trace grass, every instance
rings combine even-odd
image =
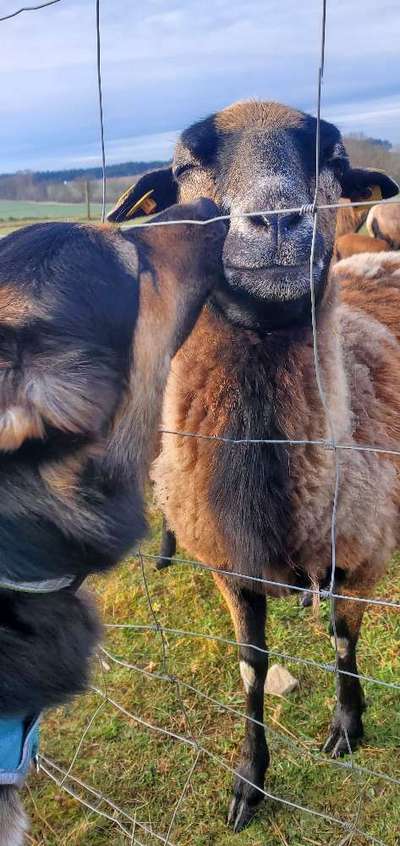
[[[19,201],[8,201],[0,199],[0,238],[5,236],[20,228],[40,222],[63,221],[88,222],[86,203],[54,203]],[[99,221],[101,217],[102,205],[97,203],[91,203],[91,222]],[[121,225],[123,229],[132,227],[150,218],[138,217],[133,221],[129,221]],[[112,208],[112,204],[107,204],[106,213]]]
[[[196,754],[194,749],[160,734],[131,719],[91,692],[64,709],[48,714],[42,729],[42,752],[63,767],[68,769],[80,738],[99,705],[71,771],[154,832],[165,835]],[[301,682],[298,691],[283,699],[268,696],[266,710],[272,759],[266,788],[274,795],[346,821],[353,821],[360,805],[358,827],[389,846],[396,846],[400,829],[399,787],[376,776],[369,776],[338,767],[318,756],[318,749],[327,734],[334,697],[334,680],[330,673],[291,663],[287,664]],[[160,637],[156,632],[130,629],[108,629],[105,646],[115,656],[147,670],[148,676],[120,667],[107,658],[94,663],[94,683],[129,712],[147,722],[187,736],[191,731],[201,745],[234,767],[243,733],[243,720],[181,687],[181,692],[190,729],[186,721],[175,684],[153,677],[163,667]],[[269,799],[252,825],[243,833],[235,836],[224,824],[232,777],[214,760],[201,754],[170,834],[172,843],[181,846],[300,846],[350,843],[341,827]],[[178,565],[158,574],[148,560],[145,565],[152,602],[161,623],[168,627],[233,638],[229,616],[209,574]],[[131,840],[112,822],[84,808],[42,774],[29,780],[29,803],[34,822],[29,842],[38,846],[125,846]],[[168,635],[168,671],[236,710],[243,710],[244,702],[234,647],[210,640]],[[400,712],[398,691],[367,683],[366,741],[353,760],[359,765],[400,779]],[[328,663],[333,659],[328,634],[328,608],[322,604],[320,617],[299,608],[296,598],[270,602],[269,639],[271,649]],[[106,578],[94,580],[93,587],[107,623],[152,624],[138,560],[131,559]],[[367,611],[359,651],[360,671],[387,681],[399,680],[400,619],[397,611],[374,607]],[[382,596],[400,600],[400,570],[397,558],[379,591]],[[143,550],[151,554],[158,551],[160,522],[156,511],[151,511],[152,533]],[[139,827],[135,833],[142,846],[154,846],[161,841]],[[369,841],[355,834],[351,840],[352,846],[363,846]],[[119,813],[117,818],[130,829],[130,821]],[[103,801],[98,809],[114,813]],[[94,800],[75,784],[81,796]]]
[[[68,203],[24,201],[4,200],[0,199],[0,237],[6,235],[19,228],[39,221],[52,220],[86,220],[87,208],[85,203]],[[91,215],[92,219],[100,219],[101,215],[101,204],[97,203],[91,203]]]
[[[74,218],[85,218],[87,209],[86,203],[43,202],[31,201],[5,200],[0,200],[0,220],[3,222],[12,221],[42,219],[53,219],[51,220]],[[101,213],[101,203],[91,203],[91,209],[93,213],[93,217],[100,217]]]

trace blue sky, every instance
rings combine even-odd
[[[140,159],[169,158],[179,130],[199,118],[242,97],[277,99],[315,113],[321,0],[122,0],[101,0],[104,101],[107,161],[112,162]],[[96,79],[95,0],[61,0],[56,5],[0,23],[0,173],[27,168],[47,169],[97,165],[100,160]],[[326,67],[323,94],[323,116],[337,123],[343,131],[360,131],[400,143],[400,3],[396,0],[328,0]],[[19,0],[0,0],[0,17],[18,8]]]

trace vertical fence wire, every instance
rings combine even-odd
[[[100,135],[101,158],[102,168],[102,197],[101,220],[104,223],[106,212],[106,156],[105,151],[104,128],[103,97],[102,82],[101,59],[101,31],[100,8],[100,0],[96,0],[96,63],[97,79],[98,95],[99,113]]]
[[[333,634],[335,653],[335,676],[336,698],[340,703],[340,689],[342,681],[340,674],[339,661],[339,647],[336,614],[336,598],[334,597],[336,581],[336,543],[338,504],[340,493],[340,474],[339,453],[337,449],[335,426],[324,388],[318,352],[316,305],[314,278],[315,251],[318,221],[318,199],[320,182],[321,122],[321,108],[325,58],[327,11],[327,0],[322,0],[320,55],[320,61],[318,70],[317,97],[316,153],[315,162],[315,192],[313,206],[313,214],[314,220],[310,261],[310,284],[314,363],[317,384],[321,402],[323,406],[332,444],[334,460],[334,485],[331,524],[331,571],[329,589],[330,622]],[[358,830],[364,792],[364,787],[361,775],[356,769],[356,777],[359,783],[359,799],[350,832],[341,840],[341,844],[349,843]],[[343,720],[342,729],[344,733],[351,766],[353,770],[353,750],[347,727]]]

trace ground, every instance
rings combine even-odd
[[[66,770],[86,783],[101,794],[94,796],[68,778],[64,784],[102,812],[116,817],[126,834],[117,824],[85,808],[42,773],[31,777],[28,789],[33,828],[28,842],[37,846],[123,846],[133,842],[149,846],[162,842],[155,834],[164,838],[198,750],[148,728],[144,722],[190,737],[232,767],[236,763],[244,720],[181,686],[155,677],[166,670],[234,710],[243,711],[244,703],[234,646],[204,638],[196,638],[170,632],[167,636],[167,668],[163,666],[161,635],[149,629],[108,629],[105,648],[116,657],[146,670],[147,675],[114,664],[108,656],[95,661],[93,684],[126,710],[125,714],[93,691],[45,719],[42,731],[42,754]],[[366,739],[362,749],[355,754],[353,763],[390,777],[395,782],[330,763],[317,752],[327,733],[335,695],[333,674],[291,661],[287,665],[300,681],[299,690],[285,699],[268,697],[266,711],[272,758],[266,789],[273,795],[343,821],[356,822],[356,827],[387,846],[396,846],[400,829],[400,722],[399,691],[367,682]],[[203,751],[199,757],[184,798],[178,808],[168,837],[172,845],[183,846],[324,846],[328,843],[361,846],[371,841],[357,834],[350,837],[339,825],[268,799],[251,827],[235,836],[224,823],[232,775]],[[146,574],[154,612],[164,627],[233,639],[231,622],[209,574],[181,564],[157,573],[152,560],[131,558],[114,573],[92,583],[107,623],[154,625],[143,585],[142,564]],[[322,662],[333,661],[328,632],[328,608],[323,603],[319,617],[300,608],[295,598],[270,601],[269,643],[272,650]],[[399,682],[400,611],[374,607],[367,612],[359,651],[361,673],[389,682]],[[400,559],[395,559],[378,595],[400,601]],[[158,552],[160,517],[153,509],[151,536],[142,551],[150,555]],[[131,835],[134,816],[138,819],[134,840]],[[79,749],[78,744],[86,726],[90,726]],[[101,796],[115,803],[117,812]],[[143,722],[130,718],[127,711]]]

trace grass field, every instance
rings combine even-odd
[[[152,831],[165,836],[196,752],[191,748],[151,730],[123,713],[91,692],[71,705],[46,717],[42,733],[42,753],[68,770],[85,727],[89,727],[71,771]],[[267,697],[266,711],[272,760],[266,789],[276,796],[349,822],[357,819],[357,826],[388,846],[399,844],[400,818],[400,785],[332,764],[317,752],[326,736],[334,700],[334,680],[331,674],[291,662],[287,665],[300,681],[300,689],[286,698]],[[94,664],[94,684],[128,711],[153,725],[188,735],[192,732],[202,746],[234,767],[243,731],[243,720],[182,687],[181,692],[190,725],[188,729],[175,684],[155,678],[154,673],[163,669],[160,635],[154,632],[125,629],[109,629],[105,646],[113,655],[147,670],[148,677],[114,664],[109,658]],[[339,826],[273,801],[266,802],[250,828],[236,836],[224,824],[232,776],[203,752],[198,761],[184,799],[177,812],[169,838],[175,846],[320,846],[327,844],[363,846],[370,841],[355,834],[350,840]],[[35,823],[28,842],[37,846],[122,846],[135,842],[150,846],[162,842],[138,826],[134,842],[113,823],[84,808],[42,774],[29,780],[30,808]],[[178,565],[158,574],[148,560],[145,565],[153,605],[161,623],[168,627],[233,638],[229,616],[208,574]],[[243,711],[244,703],[234,647],[206,639],[170,634],[168,638],[168,671],[234,709]],[[366,742],[353,759],[359,765],[400,780],[400,712],[398,691],[367,682]],[[269,648],[316,661],[333,661],[328,634],[328,609],[323,603],[319,618],[299,607],[296,598],[270,602]],[[400,620],[398,611],[375,607],[367,612],[359,650],[360,672],[389,682],[400,681]],[[153,624],[145,595],[139,561],[131,559],[107,578],[95,580],[94,587],[107,623]],[[396,559],[380,589],[380,595],[400,600],[400,563]],[[159,541],[159,515],[152,512],[152,534],[143,552],[156,553]],[[130,830],[130,820],[118,813],[119,822]],[[98,809],[113,814],[107,803],[99,801]],[[82,796],[93,803],[93,797],[75,785]]]
[[[0,199],[0,238],[5,236],[18,229],[41,221],[45,222],[54,221],[87,221],[87,211],[85,203],[47,203],[16,201],[6,201]],[[100,220],[102,208],[101,204],[91,203],[91,221]],[[123,224],[122,228],[129,228],[142,222],[146,218],[138,217],[134,220]],[[106,211],[111,210],[112,204],[107,204]]]
[[[0,236],[8,234],[18,228],[41,220],[79,220],[86,219],[87,213],[87,208],[85,203],[70,203],[17,201],[5,200],[0,199]],[[91,203],[91,219],[100,219],[101,215],[101,204],[95,203]]]

